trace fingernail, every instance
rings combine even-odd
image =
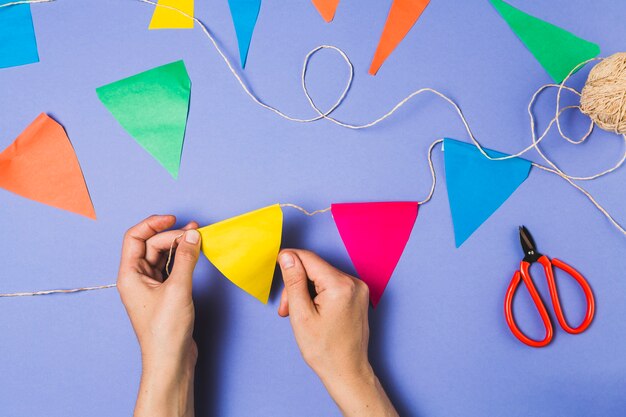
[[[288,269],[294,266],[294,261],[293,257],[290,253],[286,252],[282,254],[281,254],[279,258],[279,262],[282,268],[284,269]]]
[[[185,233],[185,240],[187,243],[194,244],[194,245],[198,243],[200,238],[200,233],[196,230],[190,230],[186,232]]]

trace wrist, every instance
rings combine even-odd
[[[376,377],[370,363],[366,362],[348,369],[344,368],[336,368],[327,372],[316,372],[333,399],[340,405],[344,400],[353,397],[356,392],[361,392],[365,390],[369,391],[371,387],[375,385]]]
[[[327,367],[324,369],[314,369],[316,373],[320,378],[324,384],[329,390],[337,386],[342,386],[351,385],[349,386],[360,385],[366,383],[371,383],[376,379],[373,369],[366,358],[348,365],[344,363],[344,366],[335,366]]]
[[[165,356],[158,352],[142,352],[142,373],[137,403],[134,417],[172,417],[188,417],[193,416],[193,403],[194,377],[197,354],[196,348],[190,351],[174,355]]]
[[[333,399],[338,406],[344,416],[398,416],[384,391],[369,362],[367,362],[358,369],[348,373],[338,373],[332,375],[321,377],[322,381]]]
[[[142,362],[142,372],[149,372],[170,373],[170,374],[183,372],[194,369],[196,364],[198,354],[196,343],[192,340],[182,346],[173,348],[172,346],[158,346],[152,347],[146,346],[142,346],[141,352]]]

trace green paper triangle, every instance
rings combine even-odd
[[[598,45],[580,38],[567,31],[519,10],[501,0],[490,0],[492,4],[520,39],[544,68],[556,83],[561,83],[574,68],[579,64],[597,56],[601,52]]]
[[[178,175],[188,112],[191,82],[187,73],[184,62],[180,60],[135,75],[95,89],[99,99],[128,133],[148,152],[176,179]]]

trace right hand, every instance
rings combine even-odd
[[[279,315],[283,317],[289,316],[296,340],[305,361],[318,375],[339,407],[345,415],[364,416],[398,416],[373,371],[368,358],[369,327],[368,323],[369,291],[365,283],[333,267],[312,252],[291,249],[282,251],[278,258],[285,284],[278,311]],[[314,284],[316,295],[312,299],[309,291],[309,280]]]
[[[313,253],[301,250],[284,250],[278,257],[285,285],[278,312],[283,317],[289,316],[296,340],[306,363],[324,380],[340,375],[360,375],[369,371],[368,350],[369,331],[368,318],[368,304],[369,294],[367,285],[362,281],[352,277],[333,267]],[[313,282],[317,295],[312,300],[308,287],[308,280]]]

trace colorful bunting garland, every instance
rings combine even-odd
[[[419,211],[419,202],[369,202],[365,203],[336,203],[331,205],[330,209],[338,231],[359,276],[369,286],[371,306],[377,306],[406,246]],[[456,246],[460,246],[518,187],[527,177],[531,167],[530,162],[520,158],[493,160],[486,158],[474,145],[446,138],[443,145],[448,194],[455,234]],[[273,205],[199,229],[203,239],[203,251],[209,260],[231,281],[264,303],[268,298],[281,239],[282,223],[281,205]],[[505,153],[484,149],[491,158],[508,157]]]
[[[98,88],[98,97],[126,131],[176,178],[178,174],[188,111],[191,83],[183,62],[176,61]],[[34,200],[95,219],[95,212],[77,159],[63,128],[48,116],[42,113],[0,156],[0,187]],[[483,150],[492,158],[506,158],[501,160],[488,159],[476,145],[444,139],[444,154],[447,186],[457,248],[526,180],[532,164],[528,161],[492,150]],[[418,202],[334,203],[330,208],[338,230],[358,274],[369,287],[372,305],[378,304],[411,234],[419,209]],[[281,241],[283,219],[281,205],[276,204],[198,229],[203,238],[202,251],[223,275],[263,303],[267,303]],[[597,46],[518,10],[500,0],[490,1],[554,79],[560,82],[581,62],[599,54]],[[419,18],[429,0],[394,0],[370,70],[374,74]],[[20,6],[0,10],[0,22],[7,17],[5,10],[19,10],[22,14],[0,28],[0,38],[9,36],[11,46],[23,44],[23,51],[10,51],[8,60],[0,56],[0,67],[34,62],[38,59],[30,11]],[[241,63],[245,66],[248,49],[260,6],[261,0],[228,0],[238,39]],[[177,12],[163,7],[157,7],[149,28],[184,27],[193,21]],[[339,0],[312,0],[326,21],[332,20]],[[189,15],[193,15],[193,0],[159,0],[160,5],[178,8]]]

